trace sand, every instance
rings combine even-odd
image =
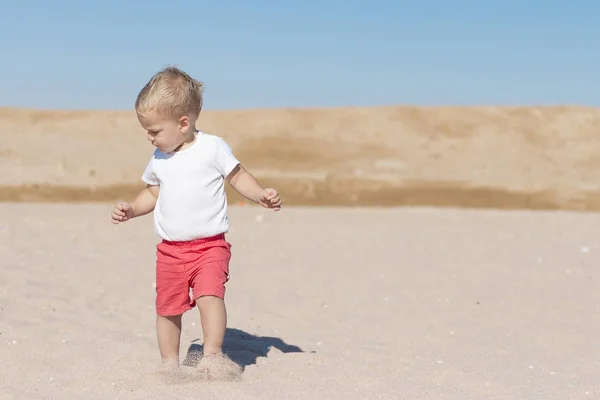
[[[70,112],[0,109],[0,399],[355,399],[592,399],[600,397],[598,340],[600,321],[600,295],[596,268],[600,246],[600,205],[599,110],[573,107],[521,108],[441,108],[387,107],[379,108],[312,110],[259,110],[206,112],[199,128],[225,137],[243,163],[265,183],[279,188],[286,203],[281,213],[236,203],[240,198],[230,191],[232,274],[227,293],[229,324],[225,345],[226,354],[244,368],[240,381],[206,382],[199,378],[192,357],[203,345],[197,310],[185,314],[181,353],[186,362],[176,380],[158,373],[159,355],[155,337],[154,286],[155,237],[150,215],[115,227],[109,220],[113,200],[132,197],[140,186],[139,177],[152,151],[131,112],[95,111]]]
[[[598,337],[600,324],[597,261],[600,250],[600,216],[565,212],[521,212],[420,208],[378,210],[370,209],[288,208],[278,214],[254,207],[231,208],[232,279],[228,287],[229,329],[225,346],[228,354],[245,368],[240,382],[205,382],[189,378],[194,368],[186,367],[188,377],[177,384],[156,373],[159,358],[155,340],[153,300],[153,267],[155,238],[148,216],[117,227],[109,223],[109,204],[5,204],[0,206],[2,267],[0,271],[0,399],[145,399],[149,398],[288,399],[593,399],[600,395]],[[194,310],[185,315],[181,356],[202,344],[198,313]]]
[[[205,111],[198,124],[198,128],[224,137],[242,162],[257,175],[264,184],[278,187],[289,205],[353,206],[357,205],[384,206],[418,205],[515,209],[551,209],[600,210],[600,143],[596,138],[600,125],[600,109],[579,107],[406,107]],[[47,111],[0,108],[0,201],[111,201],[123,196],[131,198],[140,187],[140,177],[152,150],[133,113],[129,111]],[[232,203],[241,199],[230,191]]]

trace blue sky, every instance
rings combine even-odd
[[[396,104],[433,105],[528,105],[567,104],[600,106],[600,0],[461,1],[433,0],[356,2],[347,1],[226,1],[174,0],[82,1],[0,0],[0,106],[10,106],[63,109],[131,109],[138,91],[156,70],[173,63],[205,82],[205,109],[280,107],[370,106]]]

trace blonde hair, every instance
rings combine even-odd
[[[194,79],[178,68],[173,66],[169,66],[155,74],[146,85],[142,88],[137,97],[135,104],[135,108],[136,112],[141,114],[155,109],[160,114],[169,117],[177,119],[185,115],[196,119],[200,114],[203,103],[203,83]]]

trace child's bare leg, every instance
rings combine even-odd
[[[179,356],[180,342],[182,315],[172,316],[163,316],[157,315],[156,323],[158,344],[163,363],[169,363],[178,364]]]
[[[227,316],[225,304],[221,298],[213,296],[202,296],[197,302],[200,311],[204,340],[204,348],[203,357],[199,364],[200,370],[210,379],[221,380],[238,379],[241,375],[242,371],[241,367],[222,353],[222,349],[227,323]]]
[[[203,296],[197,299],[198,308],[200,312],[202,329],[203,330],[204,346],[203,355],[216,355],[221,354],[227,322],[227,316],[225,304],[222,298],[214,296]]]

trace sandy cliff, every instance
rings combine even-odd
[[[368,108],[247,110],[239,111],[205,111],[198,123],[199,129],[225,137],[240,160],[265,184],[276,186],[281,192],[287,204],[322,205],[437,205],[508,208],[562,208],[600,210],[600,109],[568,107],[510,108],[491,107],[465,108],[395,107]],[[153,150],[131,111],[47,111],[0,108],[0,199],[4,201],[109,201],[133,196],[141,185],[140,176]],[[229,191],[231,202],[240,198]]]

